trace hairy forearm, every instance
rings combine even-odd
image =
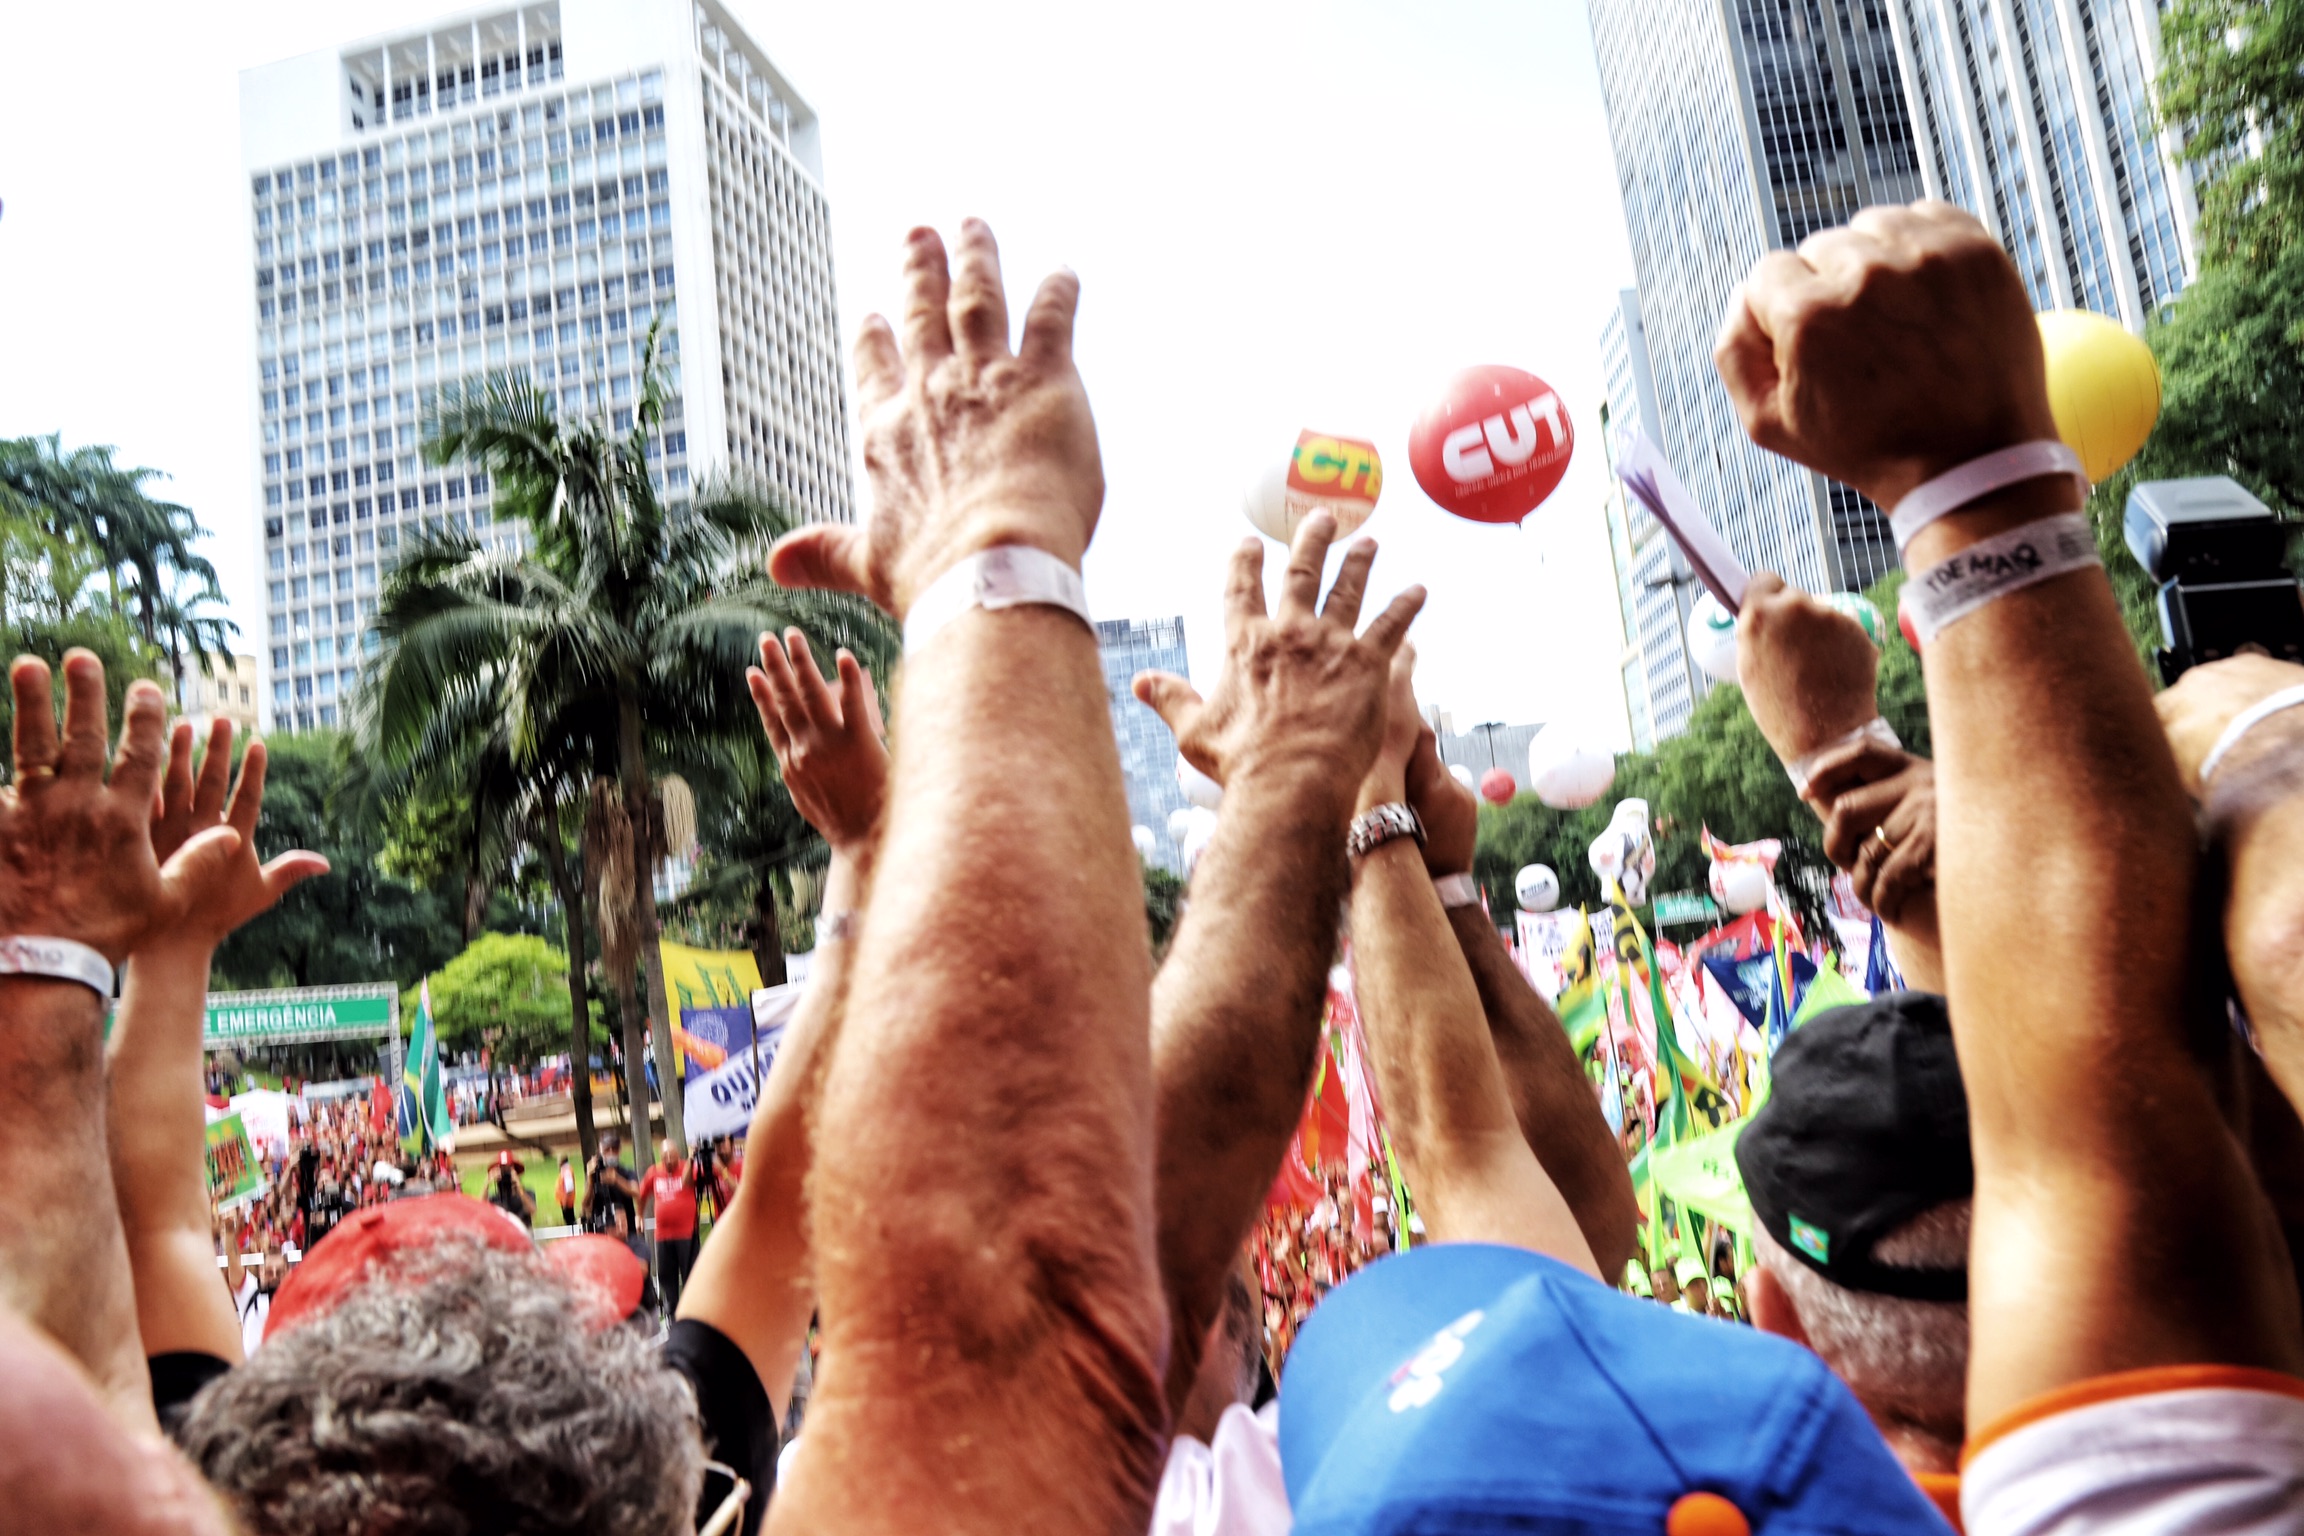
[[[1561,1023],[1505,949],[1483,902],[1450,909],[1447,916],[1476,985],[1520,1133],[1572,1211],[1603,1276],[1618,1275],[1637,1244],[1638,1208],[1629,1172]]]
[[[211,949],[196,944],[149,947],[130,961],[107,1061],[110,1159],[134,1282],[137,1313],[146,1355],[193,1350],[236,1362],[241,1356],[241,1334],[229,1297],[219,1284],[210,1226],[200,1045]]]
[[[2235,988],[2256,1032],[2267,1067],[2292,1104],[2304,1104],[2304,720],[2293,710],[2265,720],[2244,737],[2209,787],[2202,813],[2228,874],[2223,931]]]
[[[1300,1118],[1314,1060],[1346,875],[1343,845],[1351,807],[1332,789],[1333,771],[1319,763],[1236,775],[1227,786],[1223,818],[1194,872],[1190,902],[1152,989],[1152,1064],[1156,1111],[1156,1188],[1159,1262],[1173,1324],[1166,1392],[1172,1414],[1189,1394],[1209,1326],[1220,1308],[1226,1278]]]
[[[908,660],[898,703],[895,770],[881,865],[903,877],[876,880],[865,912],[849,1006],[825,1078],[809,1194],[826,1333],[826,1375],[810,1409],[814,1460],[798,1483],[799,1522],[908,1529],[931,1517],[945,1530],[1015,1529],[1019,1511],[1045,1511],[1075,1529],[1142,1530],[1165,1442],[1161,1391],[1166,1329],[1153,1257],[1148,947],[1108,701],[1093,637],[1074,617],[1044,607],[968,612]]]
[[[2293,1282],[2277,1253],[2269,1215],[2186,1047],[2186,973],[2196,845],[2184,792],[2105,576],[2090,568],[2005,596],[1939,633],[1924,654],[1937,756],[1939,889],[1955,895],[1939,906],[1950,1011],[1968,1091],[1978,1179],[1972,1286],[1975,1344],[1971,1421],[2083,1376],[2153,1364],[2222,1360],[2294,1369],[2303,1364]],[[1913,569],[1928,568],[1973,539],[2070,508],[2068,488],[2036,482],[1925,530],[1908,555]],[[2043,1305],[2040,1274],[2064,1276],[2057,1304]]]
[[[747,1174],[704,1247],[682,1294],[679,1316],[709,1323],[740,1346],[758,1374],[779,1422],[783,1416],[816,1297],[803,1200],[804,1181],[813,1162],[809,1113],[836,1033],[851,974],[853,936],[829,937],[821,921],[809,983],[762,1090],[747,1138]],[[824,886],[822,912],[828,916],[860,905],[868,847],[854,854],[835,848]]]
[[[0,1300],[76,1358],[123,1423],[154,1429],[148,1377],[136,1329],[136,1306],[106,1148],[101,1005],[93,991],[77,984],[30,978],[0,978],[0,1166],[9,1170],[9,1198],[0,1204]]]
[[[1597,1274],[1596,1264],[1563,1197],[1535,1161],[1520,1131],[1475,987],[1416,845],[1398,838],[1361,858],[1354,869],[1351,911],[1357,997],[1392,1136],[1428,1231],[1436,1241],[1482,1241],[1517,1245],[1554,1255]]]

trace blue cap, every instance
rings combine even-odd
[[[1884,1443],[1853,1397],[1810,1351],[1746,1327],[1690,1316],[1615,1292],[1570,1267],[1520,1248],[1444,1243],[1380,1260],[1331,1293],[1304,1324],[1287,1361],[1279,1419],[1283,1472],[1299,1536],[1337,1533],[1546,1531],[1662,1536],[1675,1503],[1696,1492],[1727,1498],[1756,1533],[1850,1536],[1943,1536],[1948,1527]]]

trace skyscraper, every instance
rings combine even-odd
[[[243,155],[250,186],[254,311],[252,434],[265,547],[267,700],[276,729],[335,724],[366,645],[380,579],[413,527],[455,527],[501,547],[519,535],[492,519],[486,476],[467,466],[430,467],[417,451],[422,404],[442,382],[519,369],[556,391],[560,410],[631,427],[644,339],[654,323],[672,398],[648,448],[660,489],[677,504],[704,475],[731,469],[774,487],[807,519],[852,519],[853,492],[817,118],[763,53],[711,0],[548,0],[462,12],[425,26],[244,71],[241,82]]]
[[[1158,851],[1152,861],[1181,874],[1183,867],[1181,850],[1168,835],[1169,815],[1187,805],[1177,777],[1178,752],[1173,734],[1159,715],[1133,697],[1132,680],[1139,671],[1158,670],[1188,677],[1189,669],[1183,622],[1181,616],[1163,620],[1100,620],[1095,625],[1126,786],[1131,822],[1151,830]]]
[[[1618,662],[1634,750],[1650,750],[1657,739],[1683,730],[1703,687],[1689,660],[1684,634],[1695,591],[1693,573],[1656,520],[1626,495],[1614,472],[1615,461],[1637,434],[1659,435],[1659,413],[1638,290],[1624,289],[1604,324],[1600,341],[1608,391],[1603,407],[1602,449],[1609,467],[1604,502],[1624,643]]]

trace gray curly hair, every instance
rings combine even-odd
[[[436,1244],[356,1288],[332,1311],[275,1339],[195,1397],[178,1436],[184,1450],[230,1504],[248,1536],[468,1536],[579,1536],[690,1531],[704,1460],[691,1388],[632,1330],[586,1331],[570,1294],[536,1254],[506,1253],[469,1240]]]

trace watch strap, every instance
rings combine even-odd
[[[1379,804],[1354,819],[1348,830],[1347,851],[1354,858],[1360,858],[1386,843],[1405,837],[1412,837],[1422,844],[1425,835],[1421,821],[1410,805],[1398,801]]]
[[[1481,895],[1478,885],[1470,873],[1462,872],[1436,878],[1434,884],[1444,909],[1453,909],[1480,904]]]
[[[114,971],[109,961],[97,950],[73,940],[38,936],[0,936],[0,976],[11,975],[36,977],[81,983],[97,993],[100,998],[111,999],[114,991]]]
[[[967,557],[937,576],[913,601],[905,619],[904,637],[906,652],[917,651],[938,631],[973,607],[997,610],[1028,604],[1050,605],[1072,612],[1094,632],[1081,573],[1056,555],[1030,545],[998,545]]]

